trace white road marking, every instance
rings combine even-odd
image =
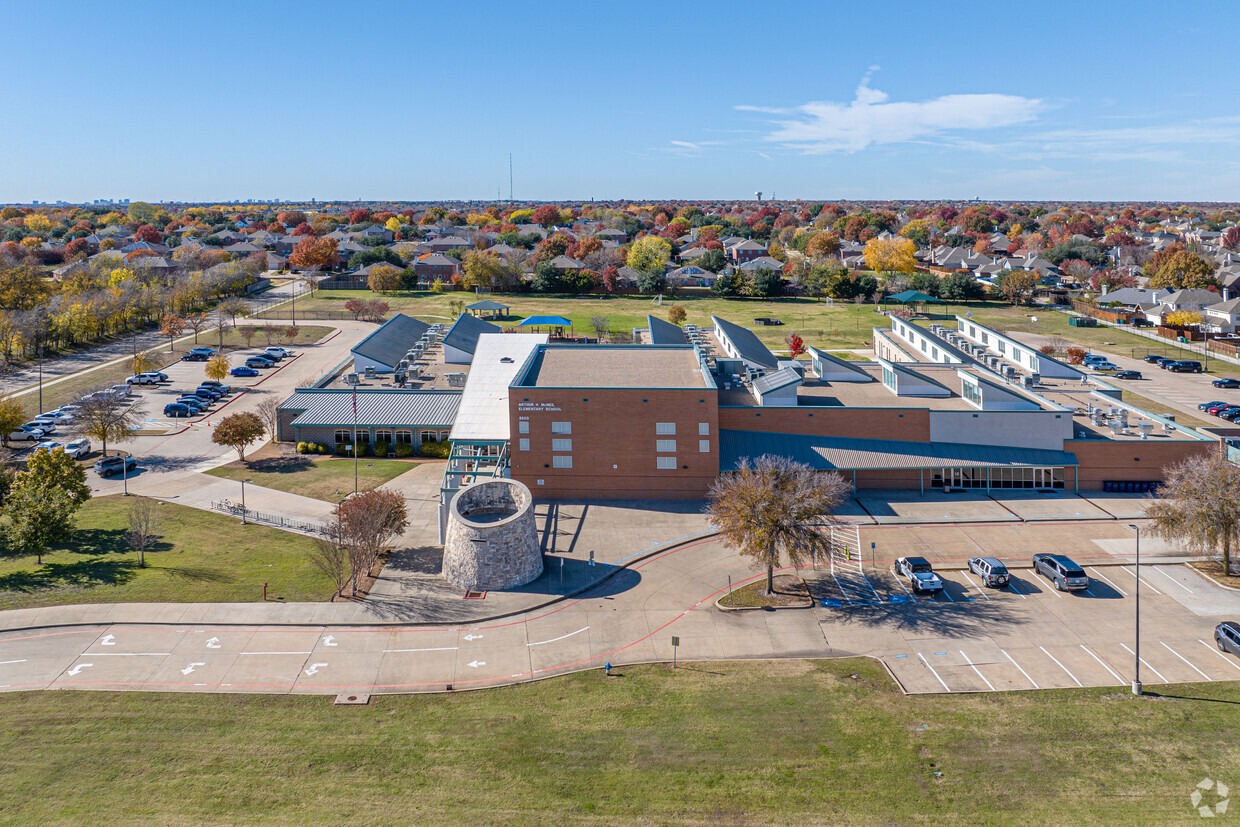
[[[115,635],[109,634],[100,639],[100,644],[106,646],[112,646],[116,644]]]
[[[1140,658],[1140,663],[1152,671],[1164,684],[1169,683],[1166,678],[1147,662],[1144,658]],[[1120,645],[1130,654],[1135,656],[1135,652],[1125,644],[1121,643]]]
[[[947,597],[950,602],[955,602],[954,600],[948,592],[946,588],[946,581],[944,581],[944,587],[940,591],[940,593]]]
[[[537,646],[555,642],[562,640],[588,630],[591,627],[587,626],[580,629],[553,639],[530,643],[526,643],[528,647]]]
[[[1083,644],[1080,644],[1080,648],[1092,657],[1118,681],[1120,686],[1126,684],[1126,681],[1114,670],[1087,647]]]
[[[1039,685],[1035,682],[1021,666],[1013,659],[1011,655],[1004,650],[1000,649],[1004,655],[1026,678],[1032,684],[1035,689],[1040,689]]]
[[[386,649],[382,651],[385,653],[405,653],[422,652],[445,651],[455,651],[460,647],[437,647],[435,648],[416,648]]]
[[[4,665],[22,663],[27,662],[27,659],[18,659],[20,660],[0,661],[0,665]]]
[[[1023,599],[1027,599],[1026,595],[1017,588],[1015,578],[1010,576],[1008,585],[1015,594],[1019,596]]]
[[[967,572],[961,570],[961,573],[978,592],[985,600],[989,601],[990,599],[985,593],[982,588],[977,585],[969,576]]]
[[[222,645],[220,641],[217,637],[212,637],[211,639],[207,640],[205,644],[207,648],[215,649],[219,649]]]
[[[926,658],[919,651],[918,656],[934,675],[945,691],[952,692],[946,684],[936,670],[931,666]]]
[[[985,683],[991,691],[995,691],[994,687],[991,683],[980,670],[971,660],[963,650],[960,650],[960,653],[966,662]]]
[[[1082,682],[1056,658],[1044,647],[1040,646],[1038,647],[1066,673],[1079,687],[1083,687]]]
[[[1091,567],[1090,570],[1095,576],[1103,580],[1123,596],[1127,597],[1127,592],[1122,589],[1116,584],[1096,569]]]
[[[198,667],[207,665],[203,662],[192,662],[184,668],[180,670],[183,675],[188,675],[196,671],[197,666]]]
[[[896,578],[897,583],[905,593],[907,595],[911,597],[913,596],[909,589],[905,586],[901,577],[897,575]]]
[[[1234,668],[1240,671],[1240,666],[1237,662],[1218,650],[1217,647],[1199,639],[1198,642],[1205,646]]]
[[[1169,646],[1164,642],[1160,641],[1160,644],[1208,681],[1212,681],[1213,679]]]
[[[101,652],[99,653],[83,653],[83,656],[100,657],[107,657],[111,656],[122,657],[167,657],[172,653],[148,652],[127,653],[125,652]]]
[[[304,670],[304,674],[308,676],[312,676],[318,673],[321,668],[326,668],[329,664],[320,662],[312,664],[309,668]]]
[[[330,647],[334,647],[338,646],[333,635],[328,635],[323,638],[322,642],[324,646]]]
[[[71,676],[75,676],[80,673],[83,669],[92,667],[94,665],[91,663],[84,663],[76,666],[66,672],[67,675]]]
[[[1048,588],[1055,597],[1062,599],[1063,596],[1056,587],[1035,571],[1031,569],[1031,573],[1041,582],[1046,583]]]
[[[309,651],[269,651],[265,652],[242,652],[241,655],[309,655],[314,653]]]
[[[1163,594],[1150,584],[1147,580],[1143,578],[1139,581],[1156,594]],[[1126,567],[1121,567],[1122,570],[1134,577],[1134,579],[1138,579],[1135,573]]]
[[[1192,589],[1190,589],[1179,581],[1170,575],[1169,575],[1156,565],[1151,566],[1154,570],[1162,575],[1190,594],[1194,593]]]
[[[476,669],[480,666],[485,666],[487,662],[475,660],[465,665]]]
[[[472,641],[477,639],[481,639],[485,636],[482,634],[474,634],[470,633],[463,636],[463,639],[467,641]]]

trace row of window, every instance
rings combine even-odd
[[[413,438],[412,430],[399,429],[397,430],[375,429],[373,442],[385,442],[391,444],[413,444]],[[424,430],[419,433],[420,443],[433,443],[448,439],[449,431]],[[334,431],[334,441],[338,444],[352,444],[354,432],[350,429],[342,429]],[[360,440],[369,440],[369,432],[365,429],[360,429],[357,433]]]
[[[572,423],[565,421],[552,421],[551,426],[551,434],[556,435],[572,435]],[[656,435],[677,435],[676,422],[657,422],[656,427]],[[530,420],[518,420],[518,434],[530,434]],[[710,424],[702,421],[698,426],[698,436],[710,436]]]

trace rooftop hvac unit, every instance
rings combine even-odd
[[[1041,378],[1039,373],[1034,372],[1029,375],[1030,385],[1032,387],[1040,384]]]
[[[1034,376],[1032,375],[1025,375],[1021,377],[1021,383],[1022,387],[1027,388],[1031,388],[1035,385]]]
[[[372,380],[376,378],[376,370],[375,366],[371,365],[367,365],[365,368],[365,376],[367,380]]]
[[[347,373],[344,377],[344,383],[347,385],[356,385],[360,384],[360,378],[358,373]]]
[[[1140,438],[1143,440],[1147,440],[1154,427],[1153,423],[1146,421],[1142,421],[1138,425],[1140,432]]]
[[[398,361],[397,367],[397,371],[404,372],[409,368],[410,364],[410,360],[406,359]]]

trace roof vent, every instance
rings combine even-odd
[[[500,359],[500,363],[509,364],[514,362],[513,357],[505,356]]]

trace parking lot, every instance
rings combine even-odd
[[[823,628],[833,648],[853,648],[881,659],[905,691],[913,694],[1130,685],[1135,673],[1134,633],[1136,570],[1132,565],[1085,566],[1091,585],[1084,592],[1062,593],[1024,561],[1011,561],[1012,584],[1001,589],[983,587],[976,575],[962,570],[937,572],[945,583],[942,593],[914,594],[890,571],[878,573],[824,569],[812,580],[814,593],[827,617]],[[1216,623],[1240,616],[1240,594],[1219,588],[1182,565],[1143,565],[1141,571],[1141,680],[1152,689],[1161,684],[1240,679],[1240,659],[1217,651],[1212,637]]]

